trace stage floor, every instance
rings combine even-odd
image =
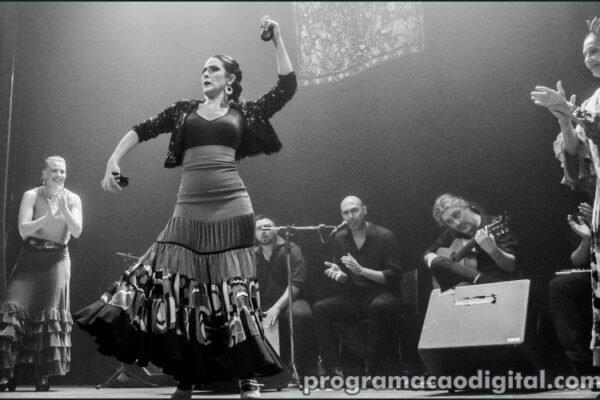
[[[315,390],[309,395],[303,395],[299,389],[284,389],[280,391],[262,391],[262,398],[268,399],[285,398],[345,398],[349,397],[360,398],[458,398],[464,397],[473,398],[504,398],[508,399],[525,398],[545,398],[588,399],[596,398],[599,393],[587,390],[573,390],[547,391],[531,393],[513,393],[498,395],[478,392],[449,394],[448,392],[441,391],[375,390],[365,390],[353,395],[346,394],[343,390],[338,391],[330,390]],[[98,389],[94,387],[78,386],[62,386],[52,387],[49,392],[36,392],[32,386],[18,387],[16,392],[4,392],[0,394],[0,398],[21,399],[55,399],[59,398],[64,399],[152,399],[157,398],[168,399],[174,388],[169,387],[147,388],[106,388]],[[212,398],[239,398],[239,393],[220,393],[212,391],[194,391],[193,399]]]

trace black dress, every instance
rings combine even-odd
[[[231,107],[224,116],[210,121],[199,116],[196,111],[189,113],[184,124],[184,140],[183,171],[176,205],[172,216],[154,243],[134,266],[96,302],[74,314],[74,320],[85,330],[95,336],[101,353],[114,356],[126,363],[136,362],[142,366],[152,362],[177,379],[200,383],[231,378],[274,375],[282,370],[281,362],[264,335],[261,323],[261,313],[254,250],[254,216],[251,202],[237,169],[236,152],[245,130],[244,117]]]

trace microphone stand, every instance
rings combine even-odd
[[[116,387],[158,387],[158,385],[153,383],[148,382],[136,374],[128,370],[123,362],[120,362],[119,366],[109,378],[104,383],[96,385],[96,389],[100,389],[103,387],[110,385],[114,383]],[[116,254],[121,257],[123,263],[138,261],[140,257],[135,256],[128,252],[127,253],[117,252]]]
[[[279,233],[283,233],[283,237],[285,242],[286,258],[288,285],[288,318],[290,338],[290,362],[289,367],[291,371],[294,384],[294,386],[300,386],[300,381],[295,362],[295,350],[292,306],[293,300],[291,261],[291,251],[290,238],[293,231],[318,231],[321,241],[324,242],[320,229],[335,229],[337,226],[321,225],[316,226],[293,226],[293,225],[269,227],[262,227],[262,230],[275,230]]]

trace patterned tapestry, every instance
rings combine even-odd
[[[421,2],[294,2],[293,7],[298,45],[299,76],[299,84],[305,86],[337,81],[356,74],[368,68],[408,53],[423,51],[423,11]]]

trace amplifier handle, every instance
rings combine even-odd
[[[485,295],[469,297],[465,297],[461,299],[455,299],[454,306],[467,306],[485,304],[492,304],[496,303],[496,297],[495,293],[490,295],[486,296]]]

